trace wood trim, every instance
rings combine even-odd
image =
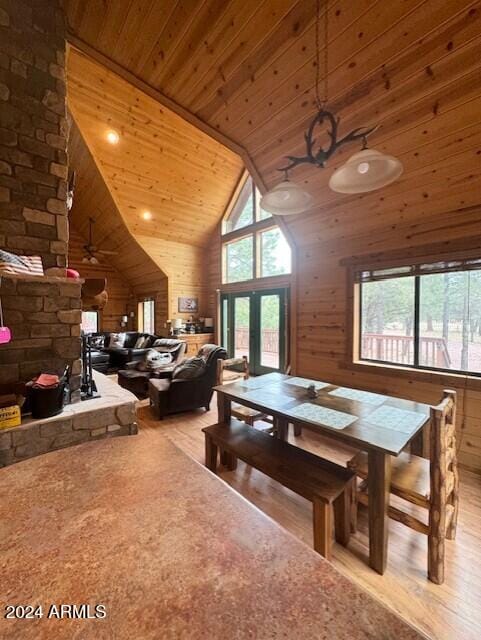
[[[406,247],[386,252],[378,252],[341,259],[339,265],[357,269],[392,268],[409,264],[415,264],[435,262],[445,259],[456,260],[456,259],[481,257],[481,235],[449,240],[406,248]],[[481,210],[478,205],[475,210]]]

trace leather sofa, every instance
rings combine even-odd
[[[198,357],[203,357],[206,362],[205,370],[201,376],[191,379],[160,379],[150,378],[149,383],[149,393],[150,403],[157,417],[161,419],[166,415],[203,408],[209,410],[217,375],[217,359],[226,359],[227,354],[224,348],[213,345],[204,345],[198,353]]]
[[[170,364],[149,370],[146,370],[139,366],[139,361],[135,361],[127,363],[126,368],[118,371],[118,381],[119,385],[135,394],[139,398],[145,398],[148,394],[148,383],[150,378],[170,378],[175,367],[184,357],[187,345],[186,342],[176,339],[157,339],[157,346],[151,348],[164,353],[169,353],[172,357]]]
[[[90,335],[92,347],[92,358],[94,369],[95,356],[95,352],[100,352],[108,355],[109,360],[108,365],[108,370],[117,370],[123,368],[129,362],[140,361],[153,345],[155,341],[160,339],[160,337],[150,334],[131,331],[129,332],[122,332],[125,336],[125,340],[122,347],[114,346],[104,346],[109,344],[111,332],[102,332],[94,333]],[[144,337],[148,339],[147,345],[142,348],[134,348],[139,337]]]

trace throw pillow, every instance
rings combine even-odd
[[[141,349],[146,347],[149,339],[142,336],[140,336],[137,340],[134,346],[135,349]]]
[[[105,336],[92,336],[90,339],[90,343],[93,349],[100,349],[104,347],[105,343]]]
[[[198,377],[202,375],[205,371],[206,367],[206,363],[204,359],[200,357],[194,357],[185,360],[181,363],[175,367],[172,376],[173,379],[193,379]]]
[[[113,347],[118,348],[122,348],[124,345],[126,337],[126,333],[113,333],[110,335],[109,348]]]
[[[149,350],[145,355],[142,361],[138,362],[137,369],[141,371],[149,371],[154,370],[161,367],[167,366],[172,361],[172,357],[168,354],[163,354],[153,349],[149,349]]]

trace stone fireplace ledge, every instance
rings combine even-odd
[[[137,433],[136,414],[136,397],[103,374],[94,371],[94,380],[102,397],[67,405],[59,415],[44,419],[27,419],[18,427],[0,430],[0,468],[49,451],[93,440],[122,435],[132,435]]]

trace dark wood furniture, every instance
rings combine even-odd
[[[204,428],[206,457],[206,465],[214,474],[217,470],[218,448],[222,449],[228,456],[228,467],[234,469],[237,457],[313,503],[313,529],[314,549],[329,560],[331,553],[332,512],[334,511],[335,535],[337,541],[345,546],[348,544],[350,535],[350,503],[355,473],[349,469],[343,468],[271,436],[256,430],[242,422],[232,418],[229,424],[221,423]]]
[[[207,344],[213,344],[215,340],[214,333],[190,334],[181,333],[175,336],[174,337],[185,342],[187,346],[185,356],[190,357],[196,356],[201,347]]]
[[[321,381],[317,399],[310,399],[303,385],[309,383],[277,372],[249,380],[249,387],[244,382],[217,387],[219,422],[229,422],[231,415],[231,403],[235,401],[275,417],[277,437],[286,440],[288,423],[307,425],[313,430],[367,452],[368,458],[368,489],[370,497],[369,512],[369,532],[370,566],[382,575],[386,569],[388,541],[388,513],[391,472],[391,456],[397,457],[430,421],[430,406],[423,404],[387,396],[376,398],[371,394],[360,400],[364,392],[353,389],[346,389]],[[342,428],[336,428],[324,420],[300,416],[301,404],[328,409],[351,415],[352,423]],[[380,422],[377,417],[381,408],[392,411],[394,418]],[[355,399],[340,396],[335,393],[350,393]]]
[[[448,390],[444,392],[442,403],[431,409],[430,448],[430,460],[408,453],[403,453],[393,460],[391,477],[390,492],[406,501],[427,509],[429,513],[428,525],[402,509],[389,505],[388,513],[389,517],[415,530],[428,536],[428,577],[433,583],[440,584],[444,581],[444,539],[455,539],[458,508],[458,477],[455,428],[456,392]],[[362,479],[368,479],[368,463],[366,455],[361,451],[349,465]],[[357,495],[358,501],[368,506],[369,498],[366,486],[362,486]]]

